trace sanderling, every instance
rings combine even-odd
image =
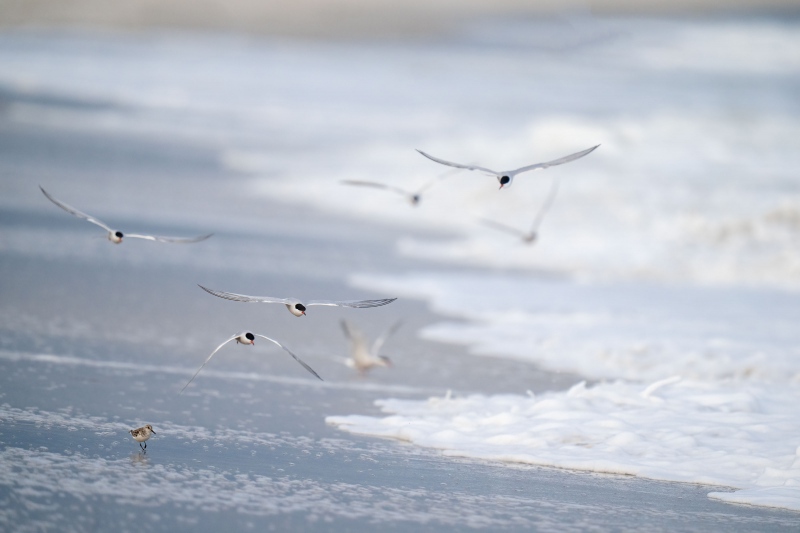
[[[156,434],[151,425],[147,424],[145,426],[135,429],[129,431],[134,440],[138,442],[142,451],[145,451],[147,446],[146,441],[150,438],[151,434]]]
[[[305,315],[307,306],[334,306],[356,308],[368,308],[382,306],[393,302],[396,298],[373,300],[349,301],[309,301],[304,303],[297,299],[293,298],[279,298],[263,296],[250,296],[214,290],[198,285],[207,292],[220,298],[241,302],[262,303],[277,303],[284,304],[293,315],[299,317]]]
[[[98,219],[80,211],[54,198],[40,186],[40,188],[44,195],[55,204],[76,217],[83,219],[100,227],[108,232],[107,239],[113,243],[118,244],[122,242],[123,237],[143,239],[148,240],[169,243],[192,243],[201,241],[209,238],[212,234],[208,234],[196,237],[188,238],[183,238],[167,237],[138,234],[124,234],[120,231],[113,229],[103,222]]]
[[[474,165],[467,165],[446,161],[432,156],[420,150],[417,150],[420,154],[440,164],[462,169],[473,170],[479,170],[491,176],[495,176],[500,184],[500,189],[506,187],[510,187],[515,176],[521,173],[533,170],[542,169],[570,162],[585,156],[593,151],[601,145],[597,145],[585,150],[551,161],[521,167],[514,170],[500,171],[495,171],[487,168]]]

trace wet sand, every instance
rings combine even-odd
[[[251,197],[227,208],[232,220],[250,221],[238,230],[233,222],[196,247],[172,249],[145,242],[127,242],[118,247],[92,237],[94,229],[51,206],[35,186],[41,183],[55,190],[91,190],[94,185],[117,181],[131,197],[160,192],[179,214],[189,212],[195,195],[217,195],[225,207],[239,187],[247,190],[247,178],[218,168],[203,146],[158,142],[118,133],[106,135],[29,126],[0,119],[0,177],[8,195],[0,220],[0,270],[0,529],[37,530],[240,530],[460,531],[466,529],[563,531],[608,530],[689,531],[791,531],[798,525],[797,513],[723,504],[706,498],[710,487],[455,459],[397,442],[349,435],[325,424],[326,415],[378,413],[373,400],[388,397],[426,398],[430,395],[540,391],[566,388],[580,378],[543,372],[528,364],[468,355],[462,348],[428,343],[414,334],[422,326],[440,318],[418,301],[402,300],[374,310],[317,309],[300,320],[279,307],[240,304],[213,298],[196,287],[196,283],[231,291],[273,292],[329,298],[387,297],[352,288],[346,281],[353,273],[444,268],[397,255],[392,245],[400,229],[370,225],[315,212]],[[397,366],[361,379],[339,362],[347,350],[338,322],[350,318],[372,335],[402,317],[405,325],[386,346]],[[210,351],[228,335],[245,328],[281,339],[326,379],[321,384],[279,351],[265,346],[230,346],[213,360],[182,397],[176,394]],[[205,213],[190,227],[123,217],[115,222],[141,230],[188,234],[212,225],[220,214]],[[125,429],[150,422],[158,432],[143,455]],[[9,90],[3,97],[6,105],[22,96]]]

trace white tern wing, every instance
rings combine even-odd
[[[585,150],[550,161],[521,167],[515,170],[509,171],[506,174],[514,176],[518,174],[532,170],[543,169],[553,166],[559,165],[573,161],[587,155],[600,146],[599,144]]]
[[[54,198],[40,185],[40,189],[47,198],[56,205],[73,215],[101,227],[107,231],[110,232],[114,231],[106,224],[98,219],[80,211]]]
[[[559,179],[554,178],[548,195],[537,214],[531,227],[531,233],[536,232],[546,214],[550,209],[556,197],[559,187]]]
[[[380,356],[379,352],[383,345],[394,332],[401,326],[403,322],[402,320],[398,320],[387,330],[374,341],[372,348],[372,355],[376,357]]]
[[[320,306],[334,306],[356,308],[368,308],[382,306],[390,303],[396,300],[396,298],[390,298],[386,299],[353,301],[310,301],[304,305],[311,306],[317,305]]]
[[[498,175],[498,173],[490,169],[471,164],[462,164],[451,162],[434,157],[422,151],[417,149],[420,154],[431,160],[440,164],[457,168],[469,170],[479,170],[494,175]]]
[[[181,394],[189,385],[192,382],[202,369],[219,350],[225,345],[240,336],[243,333],[238,333],[225,341],[216,348],[207,358],[201,366],[195,373],[189,381],[181,390],[179,394]]]
[[[308,371],[320,380],[323,380],[312,368],[300,359],[293,353],[287,348],[277,341],[273,339],[263,335],[255,334],[257,336],[265,339],[272,342],[281,348],[285,351],[290,355],[300,364]]]
[[[389,185],[377,182],[366,181],[358,180],[342,180],[341,183],[349,185],[368,187],[376,188],[381,189],[388,190],[404,195],[411,195],[408,191]]]
[[[134,234],[125,234],[125,237],[130,238],[136,238],[167,243],[192,243],[206,240],[214,234],[208,234],[195,237],[187,238],[169,237]]]
[[[357,363],[364,364],[369,364],[369,353],[366,339],[363,333],[357,328],[349,322],[342,319],[340,323],[345,334],[351,344],[351,355],[352,359],[348,366],[355,367]]]
[[[519,237],[525,237],[528,235],[523,231],[513,227],[489,219],[481,218],[480,217],[480,221],[485,225],[504,232],[512,234]]]
[[[214,290],[198,285],[202,289],[211,294],[218,297],[234,301],[245,302],[268,303],[274,303],[291,304],[290,300],[286,299],[262,296],[250,296]]]

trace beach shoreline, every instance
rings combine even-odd
[[[459,40],[416,47],[227,40],[213,34],[165,36],[18,31],[3,35],[0,99],[0,173],[3,177],[0,306],[0,529],[11,523],[57,530],[68,520],[81,530],[112,529],[125,522],[146,530],[284,529],[305,530],[461,531],[467,528],[521,531],[633,530],[664,531],[795,531],[797,512],[722,503],[707,496],[721,487],[578,472],[450,456],[459,430],[504,447],[513,436],[505,428],[522,413],[541,413],[556,449],[568,455],[575,446],[592,461],[604,461],[589,429],[607,427],[620,458],[644,436],[671,443],[637,421],[657,421],[660,407],[676,406],[676,424],[698,435],[676,435],[689,453],[714,455],[737,449],[721,439],[747,415],[750,436],[759,440],[761,422],[779,430],[789,424],[758,418],[770,403],[789,411],[793,404],[768,395],[720,394],[731,378],[759,381],[758,370],[790,380],[794,366],[795,297],[764,291],[759,299],[743,298],[745,283],[715,290],[698,287],[698,278],[681,277],[685,292],[622,274],[603,283],[580,281],[580,268],[511,269],[441,257],[478,228],[452,229],[444,218],[471,210],[464,189],[476,186],[475,203],[517,202],[525,217],[536,192],[524,181],[508,192],[475,172],[436,187],[417,208],[398,197],[342,187],[341,178],[387,179],[408,187],[438,171],[412,150],[417,145],[448,157],[471,147],[485,157],[530,160],[552,132],[575,143],[569,117],[582,114],[607,124],[608,118],[581,106],[589,81],[604,112],[629,117],[666,97],[670,116],[689,98],[718,103],[720,94],[759,115],[793,108],[752,98],[762,81],[736,64],[685,91],[684,80],[699,81],[692,64],[667,72],[636,69],[599,92],[601,81],[624,69],[596,65],[594,39],[580,45],[589,56],[524,43]],[[692,213],[685,203],[663,203],[682,183],[698,184],[685,167],[665,165],[670,179],[648,180],[639,220],[595,190],[621,193],[639,171],[603,166],[637,154],[645,170],[660,160],[639,147],[649,143],[670,155],[692,151],[683,144],[661,144],[686,127],[669,121],[655,143],[643,135],[664,122],[643,121],[587,130],[603,142],[603,152],[562,169],[565,188],[535,248],[490,234],[472,250],[491,259],[516,254],[545,259],[566,248],[584,252],[594,240],[597,258],[616,258],[628,266],[640,240],[609,246],[620,227],[668,224],[671,213]],[[724,211],[706,222],[734,240],[778,233],[747,228],[783,228],[795,220],[788,209],[773,212],[770,191],[795,182],[776,171],[771,190],[764,185],[761,160],[751,155],[792,129],[781,122],[757,139],[737,122],[696,123],[696,109],[686,111],[699,132],[744,131],[731,142],[736,157],[760,164],[755,178],[766,215]],[[433,426],[431,448],[348,433],[326,423],[326,417],[395,417],[387,401],[444,412],[455,429],[425,420],[390,420],[401,434]],[[348,351],[340,320],[350,319],[372,339],[399,319],[405,323],[384,346],[396,366],[361,377],[341,363]],[[368,309],[313,307],[305,317],[294,317],[282,306],[230,302],[204,293],[196,284],[235,293],[336,300],[400,297],[389,305]],[[39,187],[125,231],[170,235],[216,234],[205,242],[184,246],[133,240],[111,245],[101,230],[62,211],[41,194]],[[280,340],[326,380],[319,382],[274,345],[226,345],[181,395],[177,392],[218,344],[243,328]],[[728,374],[705,373],[708,396],[698,395],[647,362],[678,363],[677,355]],[[686,398],[700,398],[697,417],[715,416],[708,403],[738,419],[728,424],[687,423]],[[701,149],[693,167],[703,172],[706,200],[722,171]],[[150,423],[157,433],[144,455],[126,431]],[[470,93],[472,71],[513,81]],[[790,45],[792,25],[769,22],[755,28]],[[628,405],[644,407],[646,414],[623,425],[607,423]],[[722,47],[751,28],[735,24],[716,35]],[[687,25],[663,23],[661,37],[683,36]],[[776,447],[772,459],[795,453],[777,438],[761,439]],[[574,208],[582,186],[597,210]],[[770,169],[794,168],[780,147]],[[741,337],[720,326],[736,327],[722,308],[742,320]],[[689,24],[704,43],[713,24]],[[533,358],[549,355],[552,372],[542,371]],[[412,254],[415,241],[442,254]],[[623,40],[609,57],[640,47]],[[669,271],[695,247],[662,263]],[[771,89],[791,96],[792,78]],[[670,458],[665,468],[687,467],[680,457]],[[745,476],[759,470],[746,466],[729,469]],[[744,67],[765,67],[758,53]],[[727,92],[733,77],[747,90]],[[519,34],[534,35],[540,27],[521,26]],[[769,308],[789,323],[770,320]],[[780,56],[766,66],[781,71]],[[585,238],[570,240],[569,227]]]

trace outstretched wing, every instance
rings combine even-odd
[[[516,175],[523,172],[539,169],[544,169],[553,166],[564,164],[586,156],[601,145],[597,145],[585,150],[557,159],[543,163],[539,163],[519,168],[508,172],[509,175]]]
[[[352,301],[311,301],[305,304],[311,306],[317,305],[322,306],[335,306],[355,308],[368,308],[386,305],[396,300],[396,298],[389,298],[387,299]]]
[[[290,304],[289,300],[280,298],[256,296],[249,296],[210,289],[201,285],[197,285],[202,289],[211,294],[218,297],[234,301],[245,302],[268,303],[275,303]]]
[[[531,227],[531,233],[536,232],[546,214],[550,209],[556,197],[559,187],[559,179],[554,177],[551,186],[549,193],[536,216]]]
[[[417,149],[420,154],[431,160],[440,164],[457,168],[469,170],[479,170],[493,175],[497,175],[498,173],[490,169],[470,164],[462,164],[451,162],[434,157],[422,151]]]
[[[277,341],[273,339],[263,335],[255,334],[257,336],[265,339],[272,342],[281,348],[285,351],[290,355],[300,364],[308,371],[320,380],[323,380],[312,368],[300,359],[287,348]]]
[[[363,341],[363,335],[360,330],[359,330],[349,322],[343,319],[339,322],[345,335],[348,339],[354,342]]]
[[[348,185],[367,187],[389,190],[406,195],[410,193],[402,189],[386,184],[378,182],[367,181],[359,180],[341,180],[340,183]]]
[[[351,364],[356,361],[360,361],[364,362],[368,361],[368,350],[366,338],[362,332],[348,321],[342,319],[340,323],[345,334],[351,344]]]
[[[196,237],[186,238],[169,237],[134,234],[125,234],[125,237],[130,238],[136,238],[167,243],[192,243],[202,241],[207,239],[213,235],[213,233]]]
[[[386,190],[408,197],[412,196],[412,193],[398,187],[393,186],[377,182],[366,181],[358,180],[342,180],[341,183],[348,185],[367,187]]]
[[[108,225],[98,219],[80,211],[54,198],[40,185],[40,189],[47,198],[56,205],[73,215],[101,227],[109,232],[113,231]]]
[[[374,341],[372,348],[372,355],[376,357],[379,356],[379,352],[383,345],[394,332],[401,326],[403,322],[402,320],[398,320],[387,330]]]
[[[225,345],[236,338],[242,334],[238,333],[228,339],[217,347],[207,358],[201,366],[187,383],[181,390],[179,394],[181,394],[189,385],[192,382],[202,369],[219,350]]]
[[[418,196],[439,182],[452,175],[459,172],[464,169],[458,168],[453,168],[442,173],[423,184],[415,193]]]
[[[512,234],[519,237],[525,237],[528,235],[523,231],[518,229],[495,221],[488,219],[480,218],[481,223],[489,227],[508,233]]]

